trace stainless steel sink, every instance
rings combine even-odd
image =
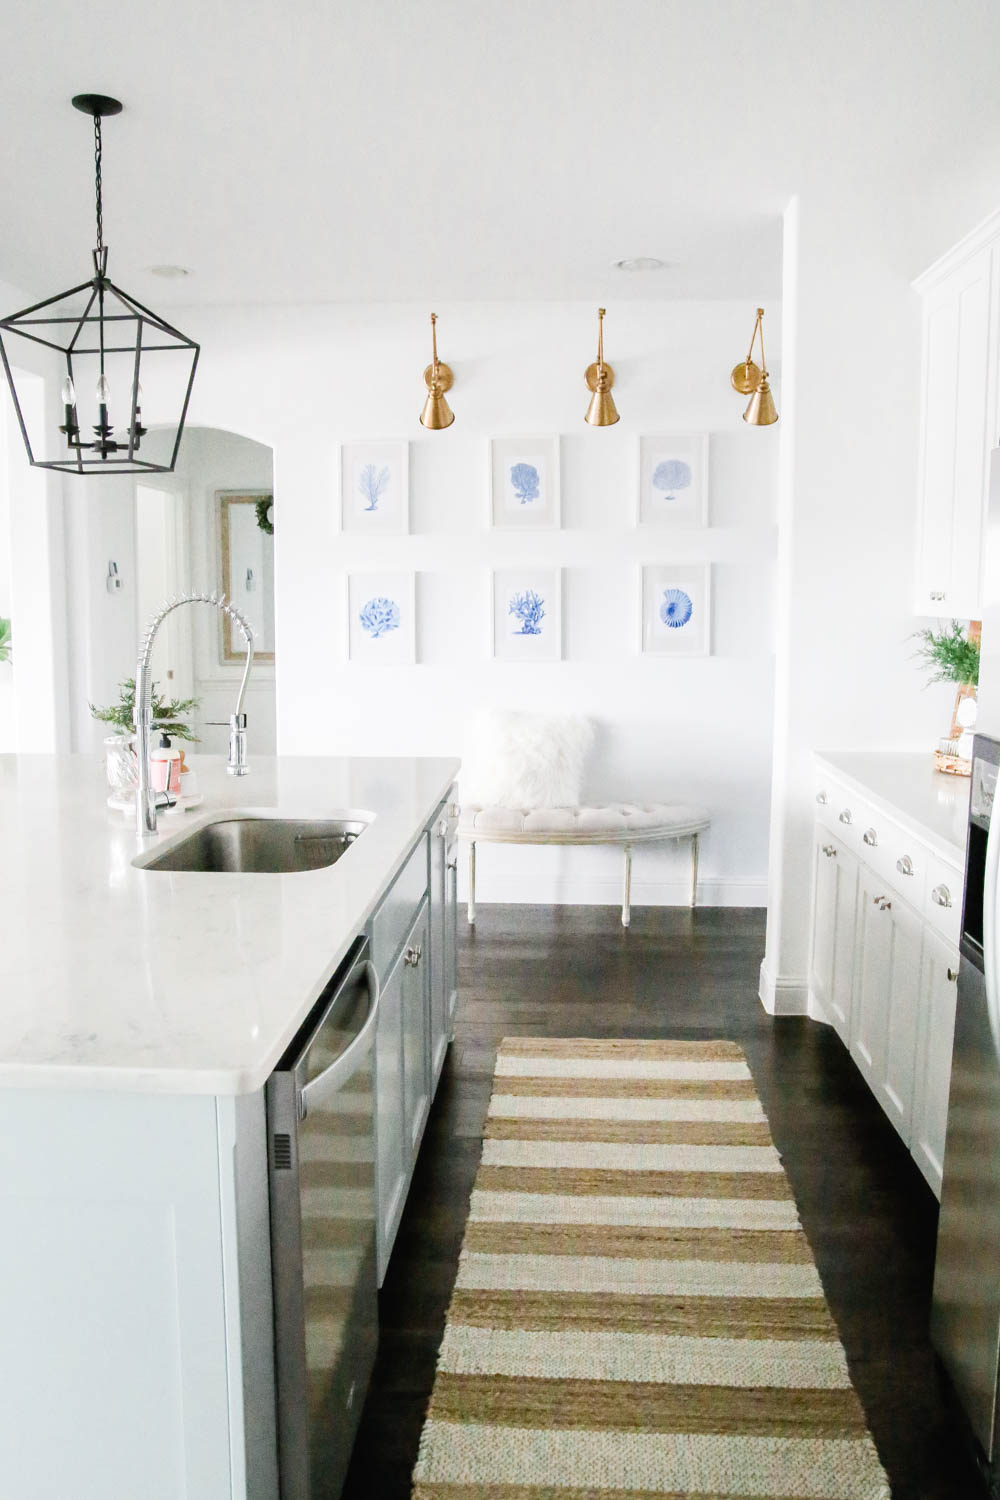
[[[357,818],[307,820],[257,816],[223,815],[202,826],[164,851],[138,858],[134,863],[143,869],[178,872],[293,873],[320,869],[333,865],[365,829],[368,820]]]

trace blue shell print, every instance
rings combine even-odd
[[[691,466],[685,461],[678,459],[667,459],[659,462],[653,471],[652,480],[653,487],[662,492],[667,500],[676,499],[676,491],[690,487],[692,480]]]
[[[659,615],[662,622],[670,628],[680,628],[687,624],[693,614],[693,604],[689,595],[681,589],[670,588],[663,590],[663,599],[659,608]]]
[[[538,498],[540,493],[540,476],[536,466],[526,462],[518,462],[511,467],[510,474],[510,481],[516,497],[523,505]]]
[[[401,619],[399,606],[396,601],[384,596],[378,596],[368,600],[359,613],[360,624],[372,640],[379,639],[389,631],[400,628]]]

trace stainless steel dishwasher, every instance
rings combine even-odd
[[[269,1079],[266,1089],[280,1489],[281,1500],[336,1500],[340,1495],[375,1355],[378,1333],[377,1295],[374,1114],[374,1046],[378,1009],[378,983],[366,938],[360,938]]]

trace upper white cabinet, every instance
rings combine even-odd
[[[998,442],[997,394],[1000,359],[1000,321],[996,312],[1000,278],[1000,217],[997,213],[914,282],[923,302],[922,400],[918,482],[919,502],[914,608],[918,614],[972,619],[981,617],[981,559],[990,451]]]

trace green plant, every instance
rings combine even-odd
[[[12,662],[12,638],[11,619],[0,616],[0,662]]]
[[[273,495],[265,495],[258,499],[255,506],[257,526],[268,535],[273,535],[274,530],[272,517],[268,513],[273,504]]]
[[[153,682],[151,700],[154,726],[171,737],[194,742],[197,738],[183,717],[195,711],[199,705],[198,698],[171,700],[163,698],[157,691],[157,685]],[[118,703],[102,708],[89,704],[92,716],[99,721],[112,725],[119,734],[130,734],[134,728],[135,680],[130,678],[119,683],[120,695]]]
[[[978,685],[980,662],[980,644],[968,636],[959,621],[953,619],[950,626],[942,626],[938,629],[928,628],[915,632],[912,638],[920,643],[915,654],[930,672],[929,682],[945,681],[973,685]]]

